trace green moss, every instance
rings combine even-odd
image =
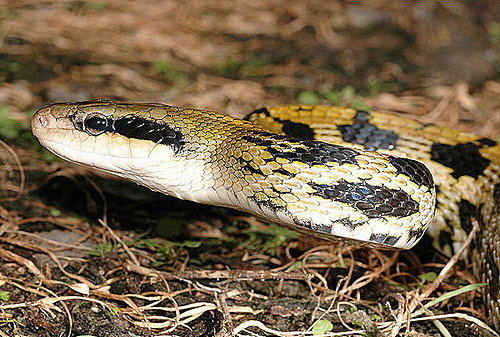
[[[155,62],[154,61],[153,66],[157,73],[158,73],[170,84],[174,86],[179,87],[186,85],[189,81],[189,77],[187,73],[181,71],[174,67],[169,61],[165,60],[159,60]]]
[[[314,105],[318,104],[320,98],[319,97],[315,92],[308,90],[307,90],[300,93],[297,98],[300,103],[306,105]]]
[[[316,321],[312,327],[312,334],[316,336],[317,335],[323,335],[332,331],[333,329],[333,324],[328,320],[321,319],[317,321]]]
[[[10,297],[10,293],[7,291],[0,291],[0,301],[9,301]]]
[[[266,253],[270,255],[276,255],[276,248],[284,246],[291,240],[298,238],[299,234],[277,225],[271,224],[263,229],[252,227],[250,229],[246,234],[248,235],[247,239],[242,242],[243,248]]]
[[[271,62],[265,57],[253,56],[241,61],[231,59],[226,62],[216,65],[215,67],[217,75],[234,79],[252,79],[259,78],[263,76],[262,69]]]
[[[21,129],[21,124],[18,122],[12,119],[11,115],[9,114],[9,110],[8,106],[0,106],[0,138],[10,141],[15,139],[19,137]]]
[[[492,22],[487,26],[488,38],[489,42],[493,45],[496,46],[500,45],[500,22]]]
[[[94,248],[94,249],[89,252],[89,255],[93,256],[100,257],[104,256],[105,254],[110,252],[113,251],[113,246],[109,244],[103,243],[98,243]]]
[[[66,10],[71,11],[79,11],[77,12],[86,11],[99,11],[104,10],[108,8],[108,6],[106,3],[95,1],[72,1],[70,2],[64,3]]]

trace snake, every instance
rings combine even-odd
[[[128,103],[105,100],[90,101],[54,103],[35,112],[32,121],[32,132],[43,146],[65,160],[116,175],[170,196],[201,203],[232,208],[252,214],[261,219],[315,237],[383,249],[410,249],[427,233],[438,250],[449,256],[458,251],[472,230],[475,221],[479,224],[478,233],[468,249],[467,258],[482,281],[489,283],[485,298],[490,320],[495,327],[500,327],[500,205],[500,146],[495,140],[391,114],[332,106],[293,105],[261,108],[240,119],[216,112],[156,103]]]

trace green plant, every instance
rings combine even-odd
[[[335,105],[346,105],[356,110],[370,111],[372,109],[363,103],[360,96],[356,94],[355,88],[351,86],[346,86],[340,90],[333,91],[331,90],[326,90],[320,93],[315,92],[310,90],[303,91],[298,95],[297,99],[301,104],[308,105],[315,105],[319,103],[321,99],[326,99],[330,104]]]
[[[9,301],[10,297],[10,293],[7,291],[0,291],[0,301]]]
[[[315,322],[312,327],[312,334],[316,336],[317,335],[323,335],[333,330],[333,325],[330,321],[322,319],[320,319]]]
[[[11,115],[9,114],[9,110],[8,106],[0,106],[0,138],[3,138],[7,140],[13,140],[19,137],[21,130],[21,124],[12,119]]]
[[[105,253],[111,252],[113,250],[113,246],[109,244],[105,243],[98,243],[94,248],[94,249],[89,252],[89,255],[99,257],[101,257],[105,255]]]
[[[171,84],[177,86],[181,86],[186,83],[187,83],[189,79],[187,74],[176,69],[169,61],[165,60],[159,60],[153,63],[154,69],[161,75],[162,75],[165,80]]]
[[[182,253],[183,249],[194,249],[200,247],[202,243],[201,241],[197,241],[189,240],[178,242],[180,241],[171,241],[158,238],[153,239],[142,239],[137,241],[129,244],[139,248],[147,249],[154,252],[156,256],[156,260],[153,266],[158,266],[162,265],[167,262],[177,259]]]
[[[256,78],[261,76],[261,71],[263,67],[269,64],[269,62],[267,59],[256,56],[252,56],[242,61],[239,61],[232,59],[229,60],[216,66],[216,71],[219,76],[227,77],[232,78]]]
[[[418,275],[418,276],[420,279],[422,284],[426,282],[430,282],[434,281],[437,277],[437,274],[434,272],[429,272]]]
[[[257,251],[262,251],[274,256],[276,252],[276,248],[283,246],[287,243],[292,239],[298,238],[299,234],[295,232],[274,224],[270,224],[270,225],[263,229],[256,229],[255,227],[251,227],[249,231],[245,232],[249,237],[242,243],[245,248]]]
[[[301,104],[308,105],[315,105],[319,103],[320,98],[315,92],[308,90],[301,92],[298,96],[298,100]]]

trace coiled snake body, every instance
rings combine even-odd
[[[325,106],[285,106],[260,109],[247,116],[246,121],[213,112],[182,108],[153,103],[122,103],[107,101],[57,103],[40,110],[33,116],[32,131],[42,144],[57,155],[71,161],[124,177],[154,190],[185,199],[244,210],[266,220],[309,234],[326,238],[354,241],[360,244],[383,248],[406,249],[416,244],[432,221],[429,231],[436,247],[448,254],[453,253],[466,238],[472,227],[471,219],[476,218],[480,225],[480,233],[470,254],[481,275],[489,282],[488,303],[492,321],[498,325],[500,317],[499,280],[500,251],[498,218],[500,195],[500,146],[492,140],[391,115]]]

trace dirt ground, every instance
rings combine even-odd
[[[387,252],[318,240],[265,224],[244,213],[182,201],[155,193],[130,183],[60,161],[39,146],[29,130],[30,117],[36,109],[52,102],[107,98],[125,101],[149,101],[217,110],[240,118],[257,107],[280,104],[332,104],[394,113],[498,139],[500,124],[500,84],[498,80],[500,36],[500,3],[496,1],[410,1],[155,0],[39,1],[31,0],[0,0],[0,163],[0,336],[249,336],[495,336],[489,329],[476,276],[462,260],[451,266],[445,279],[435,279],[449,260],[422,243],[409,252]],[[432,302],[444,294],[450,298]]]

